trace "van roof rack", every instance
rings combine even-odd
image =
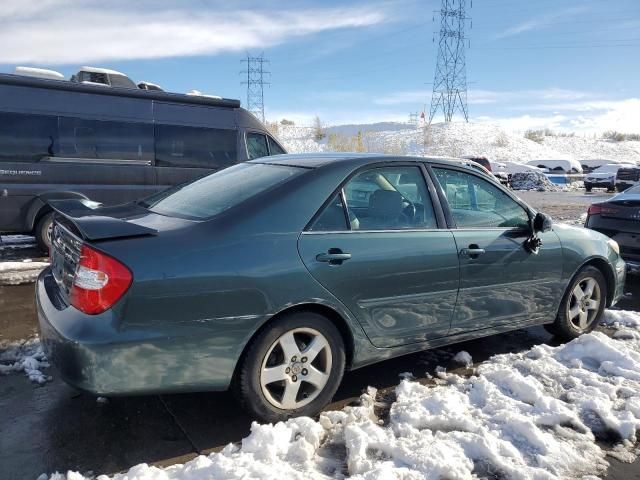
[[[152,90],[117,88],[106,88],[102,85],[95,85],[83,83],[76,83],[60,79],[40,78],[11,74],[0,73],[0,84],[22,86],[29,86],[39,88],[46,88],[54,90],[72,91],[122,97],[127,97],[149,99],[160,101],[213,106],[229,108],[240,108],[241,105],[240,100],[207,96],[190,95]]]

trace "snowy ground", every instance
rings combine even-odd
[[[0,237],[0,285],[15,285],[33,282],[37,277],[41,270],[45,268],[48,264],[47,259],[43,257],[36,244],[34,237],[23,235],[4,235]]]
[[[112,478],[119,480],[148,479],[238,479],[242,478],[299,479],[355,478],[360,479],[438,479],[461,480],[484,478],[535,480],[574,478],[592,479],[606,471],[608,455],[629,462],[637,458],[636,435],[640,428],[640,313],[626,311],[607,311],[605,319],[607,333],[595,332],[558,347],[541,345],[520,353],[497,355],[475,367],[472,374],[466,377],[441,371],[430,385],[404,379],[395,389],[395,401],[389,406],[378,402],[373,388],[361,397],[361,405],[321,414],[319,420],[299,418],[271,425],[253,423],[250,434],[238,444],[230,444],[222,451],[163,469],[142,464]],[[76,472],[40,477],[55,480],[86,478]],[[462,363],[470,362],[469,354],[461,353],[455,357]]]
[[[536,159],[607,159],[625,161],[633,163],[640,162],[640,142],[635,141],[623,142],[613,142],[591,137],[547,136],[539,143],[524,137],[521,132],[511,132],[499,126],[486,123],[468,123],[455,122],[434,124],[428,129],[397,125],[394,129],[378,130],[380,125],[352,125],[332,127],[327,131],[352,136],[361,131],[363,146],[367,151],[385,153],[428,156],[485,156],[494,161],[509,161],[517,163],[524,163]],[[326,138],[318,143],[311,138],[313,130],[302,127],[290,127],[289,131],[284,128],[279,134],[288,150],[292,153],[310,151],[329,150]]]

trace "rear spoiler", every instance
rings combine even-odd
[[[70,222],[84,239],[90,241],[149,235],[155,235],[159,231],[108,214],[117,213],[118,207],[102,208],[92,208],[82,199],[70,199],[66,200],[50,200],[48,203],[55,212],[62,216],[64,220]],[[131,208],[127,205],[127,212],[131,215]]]

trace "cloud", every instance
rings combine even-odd
[[[549,128],[553,130],[571,131],[581,133],[600,133],[607,130],[614,130],[626,133],[640,133],[640,98],[627,98],[629,99],[605,101],[585,102],[573,104],[566,104],[564,109],[561,104],[553,106],[560,112],[553,110],[550,115],[537,115],[529,113],[512,116],[503,116],[485,115],[472,117],[472,121],[497,123],[504,127],[514,131],[524,131],[530,129],[536,129]]]
[[[0,64],[38,63],[49,65],[184,56],[205,55],[265,48],[283,43],[290,39],[335,29],[366,27],[384,22],[387,17],[383,8],[377,6],[292,9],[278,10],[232,10],[227,6],[215,7],[210,4],[205,8],[189,2],[167,3],[162,1],[142,0],[126,3],[119,0],[109,6],[87,0],[44,0],[40,3],[11,0],[3,0],[0,10]]]
[[[515,101],[536,100],[542,102],[557,101],[561,100],[570,101],[588,98],[595,95],[587,92],[556,88],[549,88],[547,89],[519,90],[503,91],[475,89],[468,89],[468,103],[477,105],[507,103],[511,103]],[[430,89],[419,89],[394,92],[377,97],[373,102],[378,105],[391,105],[416,104],[420,105],[430,101],[432,93]]]
[[[494,38],[499,39],[505,38],[521,34],[527,32],[547,28],[555,23],[554,21],[558,20],[567,19],[577,14],[590,10],[590,8],[586,6],[577,6],[558,11],[553,13],[537,16],[508,28],[494,36]]]

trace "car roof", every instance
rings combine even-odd
[[[473,161],[460,158],[431,156],[429,157],[389,155],[373,153],[352,153],[333,152],[329,153],[309,153],[278,155],[258,158],[250,161],[252,163],[274,164],[308,168],[318,168],[338,163],[349,164],[356,166],[366,165],[372,163],[387,162],[391,163],[396,162],[420,162],[449,164],[453,166],[467,166],[471,168],[475,171],[479,171],[475,166]]]

